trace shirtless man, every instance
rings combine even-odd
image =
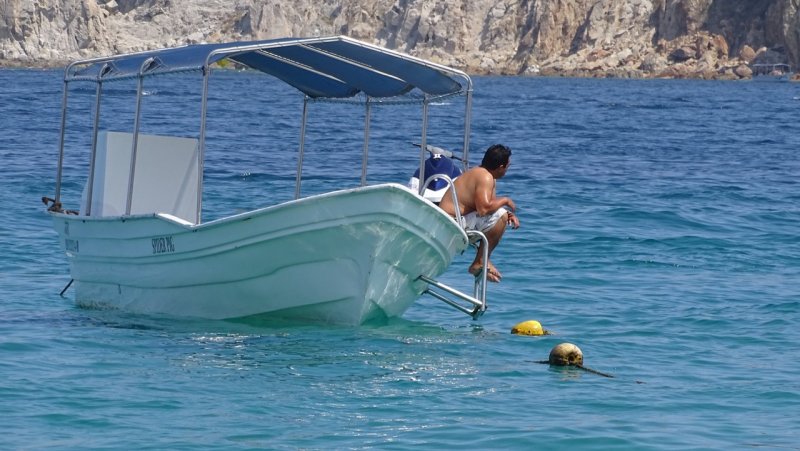
[[[496,144],[487,149],[480,166],[470,169],[455,180],[453,186],[444,194],[439,207],[452,216],[456,215],[450,190],[455,188],[459,204],[459,208],[467,229],[480,231],[485,234],[488,242],[488,255],[490,256],[504,234],[507,224],[516,229],[521,224],[514,213],[516,206],[510,197],[496,197],[495,182],[506,174],[510,161],[511,150],[504,145]],[[467,271],[476,276],[480,275],[484,265],[482,261],[483,248],[487,243],[482,241],[474,260]],[[487,280],[498,283],[502,276],[490,261],[485,264],[488,270]]]

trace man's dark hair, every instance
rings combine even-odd
[[[482,160],[481,166],[488,170],[493,170],[497,168],[508,164],[511,153],[511,149],[505,145],[499,144],[494,144],[488,148]]]

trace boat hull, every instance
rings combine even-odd
[[[372,319],[402,315],[427,287],[417,276],[437,277],[448,268],[454,256],[469,245],[465,234],[452,219],[435,206],[399,184],[386,184],[322,194],[198,225],[160,214],[108,218],[53,214],[54,225],[70,263],[71,275],[75,282],[75,300],[80,305],[138,312],[218,319],[228,319],[263,315],[357,325]]]

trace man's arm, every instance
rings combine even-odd
[[[475,194],[475,204],[477,213],[482,216],[494,213],[501,207],[509,207],[513,212],[515,209],[515,203],[508,197],[504,197],[496,198],[494,190],[494,179],[491,174],[487,172],[486,174],[481,176],[476,185]]]

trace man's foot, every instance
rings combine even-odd
[[[502,276],[493,264],[489,263],[488,267],[487,280],[497,283],[502,279]],[[479,264],[473,264],[468,271],[476,277],[480,276],[483,266]]]

